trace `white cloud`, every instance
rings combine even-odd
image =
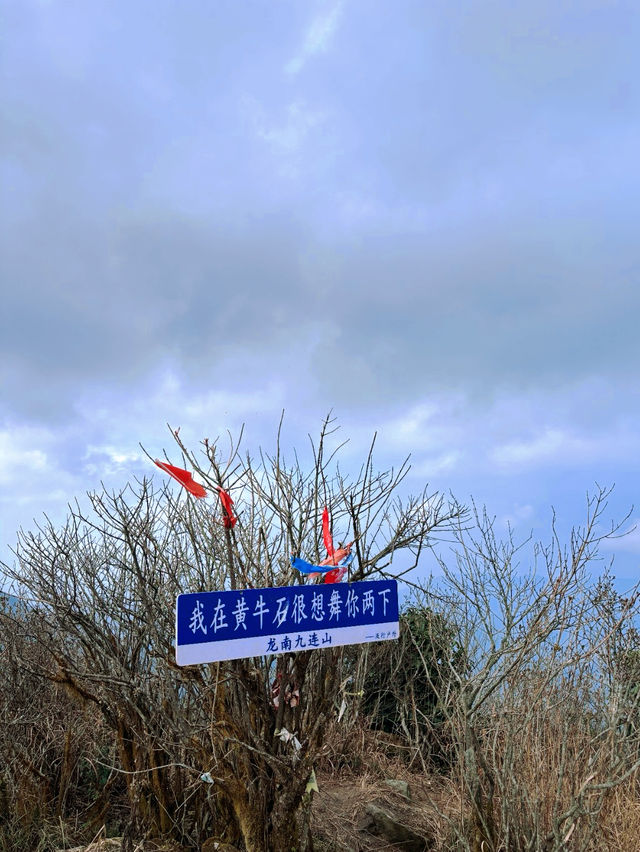
[[[223,433],[230,416],[237,422],[249,416],[254,416],[259,413],[264,414],[277,412],[283,408],[284,396],[284,388],[280,383],[274,382],[261,389],[242,392],[219,390],[196,395],[184,404],[184,412],[190,422],[206,424],[209,430],[213,426],[213,433]]]
[[[378,432],[377,453],[395,460],[410,453],[412,457],[412,476],[432,479],[444,473],[459,481],[484,475],[518,476],[525,472],[548,471],[550,467],[558,471],[585,469],[586,485],[597,476],[609,481],[621,464],[634,463],[640,456],[640,438],[632,420],[602,409],[597,384],[564,386],[545,393],[534,391],[502,394],[489,399],[450,393],[419,396],[414,405],[405,409],[370,411],[367,425],[361,420],[343,422],[344,432],[351,437],[350,454],[358,455],[368,443],[374,430]]]
[[[48,430],[30,427],[21,427],[16,429],[6,429],[0,432],[0,483],[5,485],[28,474],[43,472],[47,467],[49,462],[47,453],[43,447],[47,447],[53,438]]]
[[[308,28],[301,47],[294,57],[285,66],[286,73],[293,75],[298,74],[306,64],[310,58],[320,53],[326,52],[339,24],[343,9],[343,2],[338,2],[325,12],[314,19]]]
[[[38,513],[49,510],[51,506],[66,506],[71,496],[63,489],[59,488],[52,488],[54,489],[37,492],[32,492],[28,494],[24,494],[10,498],[16,506],[37,508]]]
[[[452,450],[441,454],[424,458],[422,458],[418,464],[412,466],[412,474],[426,478],[453,470],[463,458],[463,453],[457,450]]]
[[[434,451],[444,449],[451,454],[453,444],[456,444],[461,424],[458,398],[453,396],[437,396],[421,402],[401,414],[391,418],[378,429],[387,443],[405,452],[418,452],[424,450]]]
[[[322,112],[309,109],[303,101],[296,101],[287,106],[285,123],[268,127],[262,122],[258,126],[257,132],[259,136],[275,148],[287,153],[293,153],[298,150],[311,130],[325,121],[326,115]]]
[[[634,517],[629,520],[622,529],[620,534],[613,538],[605,540],[602,545],[602,549],[609,552],[616,552],[636,554],[640,554],[640,517]]]
[[[428,423],[434,416],[437,411],[437,407],[433,404],[422,403],[409,410],[407,414],[400,417],[391,423],[389,428],[393,431],[399,440],[403,441],[411,441],[421,437],[424,433]]]
[[[86,450],[85,459],[95,455],[105,455],[113,464],[122,465],[128,462],[134,461],[140,458],[140,453],[119,449],[115,447],[107,445],[101,446],[96,446],[90,445]]]
[[[490,459],[501,465],[524,464],[550,458],[556,455],[566,442],[566,437],[561,430],[547,429],[540,435],[530,440],[517,440],[494,448],[490,453]]]
[[[525,523],[532,527],[535,519],[535,508],[530,504],[515,504],[512,510],[499,518],[500,525],[505,529],[509,528],[514,529]]]
[[[489,453],[489,458],[499,466],[508,467],[516,467],[532,465],[553,461],[588,461],[597,452],[597,447],[594,441],[571,434],[561,429],[547,428],[538,435],[528,440],[515,440],[493,448]]]
[[[109,445],[94,445],[90,444],[87,448],[84,457],[85,462],[84,469],[88,475],[102,477],[113,474],[142,459],[141,453],[131,449]]]

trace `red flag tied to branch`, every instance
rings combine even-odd
[[[196,482],[190,472],[167,463],[156,459],[155,464],[175,479],[192,494],[198,498],[202,498],[206,496],[206,489],[200,484]]]
[[[328,557],[332,557],[334,553],[333,539],[332,538],[329,526],[329,516],[328,509],[325,505],[322,515],[322,522],[323,538]]]
[[[340,582],[345,575],[353,559],[351,552],[354,541],[335,549],[330,529],[329,510],[325,505],[322,515],[322,530],[324,543],[328,556],[316,565],[298,557],[291,557],[291,564],[300,572],[308,574],[310,580],[315,579],[319,573],[324,573],[324,583]],[[324,571],[315,571],[316,568]],[[327,570],[330,565],[332,570]]]
[[[156,459],[155,464],[171,476],[193,495],[199,498],[205,497],[208,494],[205,488],[194,480],[192,474],[188,471]],[[225,490],[218,486],[218,490],[223,509],[223,524],[225,528],[229,529],[234,527],[238,519],[233,514],[233,502],[230,496]]]
[[[223,524],[225,528],[229,529],[234,527],[238,519],[233,514],[233,502],[230,496],[226,491],[219,487],[219,494],[223,509],[224,516],[223,519]]]

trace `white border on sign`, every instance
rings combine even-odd
[[[176,663],[181,666],[293,652],[387,640],[399,637],[399,621],[374,624],[331,628],[324,628],[308,631],[290,631],[285,634],[274,634],[270,636],[250,637],[219,641],[176,645]],[[291,647],[281,648],[281,643],[285,636],[294,637],[291,642]],[[268,650],[269,638],[274,639],[278,649]],[[297,637],[301,637],[305,647],[294,647]],[[310,646],[309,641],[315,633],[318,644]],[[331,642],[322,641],[327,635],[331,636]]]

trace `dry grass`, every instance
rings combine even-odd
[[[448,778],[437,774],[425,774],[414,759],[413,750],[405,746],[400,738],[358,726],[347,731],[336,726],[328,738],[321,767],[317,771],[319,792],[315,794],[313,805],[313,831],[318,852],[374,852],[396,848],[367,830],[366,806],[371,802],[388,811],[402,823],[429,841],[429,849],[439,852],[449,850],[451,833],[447,819],[457,819],[461,810],[461,798],[458,791]],[[388,779],[406,781],[410,790],[410,801],[384,783]]]
[[[425,775],[422,771],[408,768],[408,760],[393,753],[394,745],[374,732],[360,732],[348,734],[343,744],[334,738],[331,757],[336,760],[336,752],[343,759],[350,745],[353,761],[359,763],[360,769],[353,769],[344,762],[333,771],[329,764],[317,772],[319,792],[313,796],[313,828],[316,852],[392,852],[395,847],[366,831],[366,805],[372,802],[389,811],[400,821],[427,839],[433,852],[450,852],[456,848],[451,822],[463,827],[469,816],[470,809],[454,779],[440,774]],[[599,816],[597,828],[585,852],[637,852],[640,845],[640,776],[630,778],[610,793]],[[537,780],[535,789],[540,796],[541,815],[548,807],[543,798],[552,796],[554,778],[553,761],[549,759],[546,772]],[[118,840],[97,837],[92,845],[75,847],[73,852],[117,852]],[[411,801],[386,786],[385,779],[404,780],[410,785]],[[531,749],[522,754],[521,769],[527,772],[527,784],[533,777],[535,750]],[[153,852],[174,852],[176,847],[156,846]],[[150,852],[151,845],[141,846],[139,852]],[[511,846],[507,852],[519,852],[519,847]],[[577,842],[566,849],[581,849]]]
[[[600,814],[597,834],[589,852],[636,852],[640,847],[640,778],[634,777],[622,784],[610,794]]]
[[[318,776],[319,791],[314,798],[313,813],[314,837],[319,841],[318,845],[320,849],[340,851],[360,852],[389,849],[389,843],[369,833],[366,827],[366,805],[372,802],[392,813],[398,820],[426,838],[433,838],[438,828],[438,817],[429,802],[430,792],[426,780],[415,777],[409,778],[412,798],[409,803],[402,795],[391,790],[382,779],[366,774],[349,777],[345,774],[337,781],[331,776],[320,772]],[[398,778],[401,773],[396,771],[390,777]]]
[[[471,806],[456,773],[424,773],[400,739],[359,727],[347,731],[336,726],[329,737],[318,776],[319,793],[314,796],[313,825],[320,852],[370,852],[392,848],[363,829],[367,804],[372,802],[392,812],[402,822],[429,840],[431,850],[443,852],[465,847],[469,834]],[[494,808],[503,828],[497,835],[496,852],[517,852],[521,849],[552,849],[544,840],[550,833],[554,814],[563,812],[590,772],[607,769],[606,765],[588,764],[595,754],[588,727],[580,724],[580,710],[570,715],[567,707],[556,706],[554,711],[538,717],[514,737],[509,716],[496,714],[485,721],[484,744],[488,763],[504,779],[511,779],[495,797]],[[586,798],[585,815],[578,821],[565,848],[594,852],[636,852],[640,847],[640,771],[606,793],[599,811],[596,807],[597,791]],[[410,784],[411,802],[388,787],[384,779],[400,779]],[[457,844],[456,830],[467,840]],[[507,768],[507,743],[511,753]],[[510,834],[503,831],[508,819]],[[591,826],[589,812],[594,813]]]

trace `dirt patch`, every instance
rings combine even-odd
[[[312,827],[316,852],[390,852],[402,848],[377,835],[366,806],[373,804],[392,814],[394,818],[424,839],[428,850],[443,852],[451,848],[446,832],[446,822],[437,811],[450,813],[459,808],[459,800],[452,785],[436,775],[429,776],[417,769],[413,773],[402,761],[384,758],[378,754],[378,761],[368,762],[368,769],[355,771],[351,769],[317,771],[318,792],[314,793],[312,812]],[[120,852],[121,840],[117,838],[97,838],[88,846],[80,846],[64,852]],[[135,852],[178,852],[179,846],[159,845],[148,841],[137,848]],[[396,790],[386,782],[390,780],[403,781],[409,785],[410,799],[403,795],[401,784]]]
[[[315,794],[313,805],[313,830],[317,852],[373,852],[393,849],[388,840],[375,836],[368,827],[371,820],[367,817],[367,805],[372,802],[388,811],[401,822],[425,839],[428,849],[442,849],[442,819],[438,816],[435,803],[446,803],[446,791],[437,788],[434,782],[422,775],[408,775],[405,771],[401,779],[410,783],[411,800],[390,788],[383,778],[374,778],[368,775],[336,777],[325,773],[318,773],[319,792]],[[399,778],[396,772],[391,778]]]

